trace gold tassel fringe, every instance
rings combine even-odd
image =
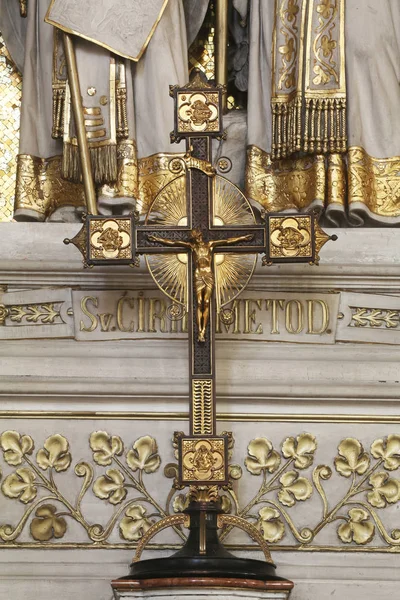
[[[126,107],[127,97],[126,88],[118,86],[116,91],[117,107],[117,138],[120,140],[128,138],[129,134],[128,122],[127,115],[127,105]]]
[[[90,147],[90,153],[93,177],[96,185],[101,185],[115,183],[118,177],[117,158],[117,148],[115,144],[103,145],[105,146]],[[82,172],[78,146],[68,143],[64,143],[62,174],[63,178],[69,181],[76,183],[82,182]]]
[[[303,103],[301,98],[298,97],[287,103],[277,102],[272,102],[272,147],[271,156],[273,160],[290,157],[294,152],[302,151],[308,153],[345,153],[347,148],[346,121],[346,100],[342,98],[306,98],[304,114],[304,132],[302,137],[302,121]]]
[[[129,135],[128,119],[127,114],[127,98],[126,81],[125,66],[122,62],[119,65],[119,79],[116,90],[117,121],[117,136],[118,140],[128,139]]]
[[[64,112],[66,92],[65,85],[53,85],[53,104],[52,127],[52,138],[59,139],[63,137],[63,126]]]

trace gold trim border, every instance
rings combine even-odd
[[[400,415],[374,415],[362,414],[358,415],[336,414],[307,414],[289,415],[281,413],[216,413],[217,421],[240,422],[261,422],[304,423],[338,423],[371,424],[400,424]],[[40,419],[49,420],[53,419],[66,420],[122,420],[184,421],[189,420],[189,413],[183,412],[122,412],[82,411],[0,411],[0,420],[11,419]]]
[[[30,542],[32,543],[8,544],[0,543],[0,550],[21,550],[25,549],[38,550],[78,550],[82,549],[93,550],[131,550],[136,548],[137,543],[117,543],[98,546],[100,545],[81,543],[67,543],[63,544]],[[354,546],[345,547],[341,546],[323,546],[279,545],[269,544],[268,547],[271,552],[289,551],[307,553],[312,552],[351,553],[356,553],[400,554],[400,548],[383,547],[375,546],[362,547]],[[168,550],[175,551],[181,549],[183,545],[177,544],[160,544],[154,543],[147,546],[147,550]],[[226,544],[225,548],[231,551],[260,551],[256,545],[245,544],[241,545],[235,544]]]
[[[94,43],[119,56],[137,62],[141,59],[161,19],[169,1],[170,0],[165,0],[158,17],[136,58],[130,55],[118,52],[111,47],[94,39],[89,36],[86,36],[67,27],[63,26],[52,20],[49,16],[54,4],[55,0],[51,0],[51,3],[45,17],[45,22],[67,33],[72,34]]]

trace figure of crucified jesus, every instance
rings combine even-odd
[[[250,234],[221,240],[205,241],[204,242],[202,232],[196,228],[191,230],[191,242],[179,241],[163,238],[153,235],[148,236],[148,240],[160,243],[167,246],[181,247],[192,251],[195,266],[194,283],[197,301],[197,310],[198,342],[205,342],[205,335],[210,313],[210,303],[215,283],[215,279],[213,269],[213,252],[216,247],[221,246],[231,245],[242,241],[251,240],[254,236]]]

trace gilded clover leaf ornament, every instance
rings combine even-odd
[[[363,475],[366,472],[370,464],[370,458],[359,441],[353,438],[347,438],[342,440],[338,447],[339,456],[335,458],[334,462],[336,470],[344,477],[349,477],[353,474]]]
[[[292,38],[288,38],[286,44],[279,47],[279,53],[282,54],[287,62],[290,62],[293,55],[295,51],[294,43],[294,39]]]
[[[133,445],[133,449],[127,453],[127,463],[133,471],[142,470],[148,474],[153,473],[158,470],[161,463],[161,459],[158,453],[158,448],[155,439],[149,436],[144,436],[135,441]]]
[[[178,494],[174,499],[173,504],[173,508],[175,513],[182,513],[189,505],[189,495],[187,494]]]
[[[44,444],[44,448],[39,450],[36,457],[37,462],[41,469],[46,470],[49,468],[53,468],[58,472],[66,471],[70,465],[72,458],[69,452],[69,444],[66,438],[58,433],[47,438]]]
[[[285,526],[280,517],[280,512],[276,509],[268,506],[263,508],[259,512],[259,519],[256,526],[262,533],[265,540],[270,543],[277,543],[285,536]]]
[[[58,515],[56,507],[50,504],[45,504],[37,509],[35,513],[35,517],[32,521],[30,529],[32,535],[34,539],[42,542],[47,541],[53,538],[62,538],[65,534],[67,529],[67,525],[65,520],[62,516]]]
[[[32,454],[34,447],[34,443],[32,439],[29,435],[21,435],[15,431],[5,431],[0,437],[0,444],[3,451],[5,461],[10,465],[15,466],[20,465],[23,461],[23,456]]]
[[[321,85],[322,84],[326,84],[330,81],[331,77],[330,73],[326,71],[319,65],[315,65],[313,69],[313,71],[316,75],[313,79],[313,83],[317,86]]]
[[[25,468],[20,468],[13,473],[7,476],[3,482],[1,488],[5,496],[15,499],[18,498],[22,503],[27,504],[33,501],[38,493],[35,484],[36,475],[29,469]]]
[[[124,448],[124,444],[119,436],[112,436],[104,431],[96,431],[91,434],[90,439],[90,446],[93,452],[93,457],[96,463],[102,466],[108,466],[111,464],[114,457],[122,455]]]
[[[397,503],[400,499],[400,480],[389,478],[388,474],[384,472],[379,472],[374,474],[370,477],[369,482],[374,489],[367,494],[368,503],[377,508],[385,508],[389,504]]]
[[[388,471],[396,470],[400,465],[400,435],[393,434],[384,439],[375,440],[371,446],[371,452],[375,459],[384,459],[384,466]]]
[[[337,42],[333,40],[332,40],[326,35],[324,35],[321,39],[321,49],[322,47],[324,57],[328,58],[332,54],[333,50],[337,47]]]
[[[125,516],[121,521],[119,527],[121,537],[126,540],[133,541],[137,541],[149,530],[153,523],[150,519],[146,517],[146,509],[141,505],[134,505],[126,510]]]
[[[108,469],[105,475],[100,476],[93,484],[93,490],[96,496],[101,499],[108,500],[110,503],[115,505],[121,503],[127,495],[127,490],[125,486],[125,477],[118,469]]]
[[[354,508],[348,511],[348,518],[346,518],[346,522],[338,527],[338,534],[340,539],[345,543],[349,543],[354,542],[359,545],[364,545],[368,543],[373,539],[375,531],[375,526],[370,520],[368,512],[361,508]]]
[[[299,11],[299,7],[297,4],[297,0],[289,0],[286,11],[287,15],[287,20],[290,22],[294,21]]]
[[[283,443],[282,448],[282,453],[285,458],[290,458],[295,459],[294,466],[299,469],[305,469],[312,465],[314,458],[314,453],[317,447],[316,440],[314,436],[308,433],[304,433],[299,435],[297,438],[291,437],[287,438]]]
[[[263,471],[267,471],[271,473],[275,472],[279,467],[281,459],[279,453],[273,449],[272,443],[266,438],[255,438],[248,444],[248,456],[245,460],[246,469],[253,475],[259,475]]]
[[[286,506],[291,507],[298,501],[304,501],[311,497],[313,490],[313,488],[310,482],[305,477],[299,477],[299,474],[295,471],[289,471],[282,475],[283,476],[279,480],[282,486],[278,494],[279,501]]]
[[[327,19],[329,18],[331,13],[331,9],[335,7],[334,6],[331,2],[331,0],[321,0],[321,1],[317,6],[317,11],[323,18]]]

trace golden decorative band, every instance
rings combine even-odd
[[[385,217],[398,217],[400,212],[399,202],[400,194],[400,156],[385,158],[375,158],[369,155],[364,148],[358,147],[350,147],[348,153],[348,172],[349,204],[351,210],[351,204],[356,202],[365,204],[368,209],[372,212]]]
[[[320,155],[308,156],[298,159],[292,159],[273,161],[271,154],[265,152],[256,146],[249,146],[247,154],[247,160],[245,182],[247,196],[258,202],[269,212],[277,212],[289,209],[303,210],[312,204],[319,204],[322,208],[325,198],[325,164],[324,157]]]
[[[267,563],[274,564],[272,559],[268,545],[259,530],[258,530],[249,522],[237,516],[220,514],[217,520],[218,528],[222,528],[226,526],[233,528],[238,528],[247,533],[253,541],[255,541],[260,547],[264,554]]]
[[[186,528],[188,528],[190,524],[190,516],[185,514],[179,514],[175,515],[170,515],[162,519],[156,523],[151,527],[147,531],[140,540],[137,546],[133,562],[138,562],[145,548],[152,538],[156,535],[161,531],[168,528],[180,525],[182,525]]]
[[[68,205],[77,206],[85,206],[83,185],[66,182],[62,177],[61,170],[62,156],[47,159],[43,159],[29,155],[19,155],[17,165],[17,176],[15,210],[26,209],[36,214],[39,220],[43,220],[57,208]]]
[[[269,212],[277,212],[287,209],[304,210],[311,207],[339,207],[343,212],[347,205],[351,220],[356,207],[358,212],[369,212],[378,219],[388,219],[400,216],[400,209],[398,201],[400,194],[400,156],[385,158],[376,158],[369,155],[364,148],[354,146],[349,148],[347,154],[329,154],[327,158],[322,155],[307,156],[298,159],[272,160],[272,155],[255,146],[250,146],[248,150],[245,183],[247,196],[258,202]]]
[[[194,435],[211,434],[213,433],[214,412],[213,383],[211,379],[194,379],[192,382],[192,398],[193,402],[192,427]]]
[[[272,96],[271,100],[272,116],[272,159],[285,158],[300,150],[309,153],[329,152],[334,153],[345,152],[347,143],[346,132],[346,93],[345,70],[344,0],[333,0],[328,2],[320,0],[275,0],[275,20],[273,38],[273,51]]]

